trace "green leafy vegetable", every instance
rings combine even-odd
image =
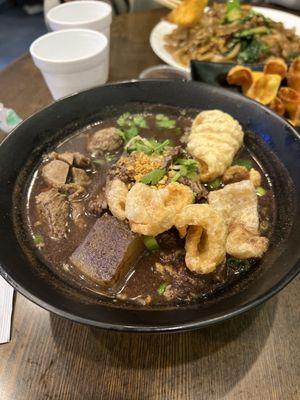
[[[233,165],[237,165],[242,166],[249,170],[252,168],[252,162],[250,160],[244,159],[238,159],[233,162]]]
[[[257,187],[256,190],[256,194],[260,197],[264,196],[266,194],[266,190],[262,187]]]
[[[156,185],[166,174],[166,169],[164,168],[159,168],[155,169],[141,178],[140,182],[145,183],[143,184]]]
[[[123,114],[118,118],[117,123],[119,127],[118,133],[125,143],[129,142],[131,139],[139,134],[139,128],[146,128],[148,127],[145,119],[142,115],[139,114],[133,115],[127,112]]]
[[[123,114],[118,118],[117,123],[118,125],[122,127],[127,126],[128,126],[130,121],[131,121],[131,114],[128,112]]]
[[[143,239],[145,247],[150,251],[153,251],[159,249],[159,245],[155,237],[153,236],[143,236]]]
[[[189,159],[177,158],[171,168],[175,171],[176,171],[176,173],[172,179],[173,182],[177,181],[180,177],[185,177],[192,180],[197,180],[198,178],[198,165],[196,161],[192,159]]]
[[[288,63],[291,63],[293,60],[295,58],[299,56],[300,56],[300,51],[296,51],[294,52],[289,52],[287,56],[287,59]]]
[[[240,19],[241,17],[241,12],[240,1],[238,0],[228,0],[227,3],[226,22],[228,22],[230,23]]]
[[[239,54],[237,59],[238,63],[254,63],[258,61],[262,56],[263,55],[267,53],[269,48],[268,47],[264,42],[258,40],[254,37],[250,40],[251,41],[247,40],[242,44],[242,49],[243,49]]]
[[[238,32],[235,34],[234,35],[235,38],[250,38],[257,35],[262,35],[270,33],[270,31],[267,27],[263,26],[259,26],[261,27],[257,27],[249,29],[242,30]]]
[[[171,129],[175,128],[176,122],[175,120],[171,119],[167,116],[163,114],[157,114],[156,117],[156,126],[159,128],[164,128]]]
[[[133,121],[135,125],[136,126],[142,128],[147,128],[148,126],[145,119],[142,115],[137,115],[133,117]]]
[[[207,184],[208,189],[211,190],[216,190],[220,188],[222,184],[222,181],[218,178],[215,179],[215,180],[208,183]]]
[[[125,128],[121,130],[120,128],[118,131],[118,133],[124,141],[125,143],[129,142],[132,138],[138,135],[138,129],[134,126],[131,127],[126,129]]]
[[[168,284],[169,283],[165,282],[161,284],[157,290],[157,292],[160,296],[163,295],[168,285]]]
[[[170,140],[166,140],[162,142],[160,142],[155,139],[149,139],[143,138],[139,136],[135,136],[125,147],[126,151],[129,153],[137,151],[138,152],[143,152],[148,155],[151,155],[152,153],[161,154],[164,150],[166,146],[170,146],[171,145],[171,141]]]
[[[43,236],[39,234],[37,234],[33,236],[33,240],[35,245],[36,245],[36,247],[40,248],[44,246],[45,244]]]

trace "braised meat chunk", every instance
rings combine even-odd
[[[93,227],[86,237],[82,244],[74,251],[70,258],[72,264],[85,275],[96,283],[113,286],[120,278],[126,274],[143,250],[144,246],[141,237],[133,233],[126,224],[107,214],[97,220]]]
[[[82,169],[73,167],[71,170],[71,172],[73,180],[74,183],[84,187],[85,186],[89,185],[91,181],[89,177],[86,172]]]
[[[40,217],[46,224],[47,229],[51,238],[59,240],[66,237],[68,228],[68,221],[69,205],[66,195],[61,194],[57,189],[53,188],[49,190],[44,192],[43,192],[36,196],[36,202],[37,208],[39,212]]]
[[[68,176],[69,170],[69,166],[66,162],[58,160],[53,160],[48,163],[43,167],[42,171],[42,175],[44,179],[47,183],[53,187],[57,187],[58,188],[65,184]]]

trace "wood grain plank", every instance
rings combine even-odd
[[[9,344],[0,346],[0,400],[194,400],[298,400],[300,396],[299,312],[300,304],[299,277],[277,296],[259,308],[235,319],[203,330],[178,334],[149,335],[108,332],[73,323],[50,314],[21,296],[17,294],[12,339]],[[149,47],[148,38],[151,29],[163,14],[160,10],[152,12],[120,16],[113,21],[112,32],[111,63],[110,80],[134,79],[144,68],[160,63]],[[33,65],[27,54],[0,74],[1,101],[15,109],[22,117],[26,117],[52,101],[49,93],[38,70]]]

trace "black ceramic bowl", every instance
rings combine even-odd
[[[68,97],[49,106],[28,119],[16,128],[0,146],[0,271],[7,281],[26,297],[48,310],[75,321],[110,329],[136,331],[177,331],[198,328],[233,317],[265,301],[285,286],[299,271],[300,248],[299,244],[300,232],[300,212],[299,208],[300,188],[300,140],[295,130],[285,121],[257,103],[239,95],[222,89],[195,82],[167,81],[140,81],[108,85],[96,88]],[[24,199],[25,188],[33,169],[43,153],[58,140],[65,137],[78,128],[100,119],[110,108],[119,107],[132,108],[132,102],[156,103],[181,107],[192,107],[200,110],[217,108],[229,113],[240,121],[247,132],[246,144],[265,167],[273,183],[277,209],[275,226],[270,248],[255,273],[251,273],[238,284],[213,299],[181,308],[144,309],[117,307],[112,303],[102,300],[97,300],[72,288],[55,276],[39,261],[35,258],[26,245],[26,237],[20,236],[22,229],[19,217],[19,211]]]

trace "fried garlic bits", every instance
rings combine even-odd
[[[128,190],[126,184],[119,179],[116,178],[109,182],[106,188],[106,197],[108,206],[111,212],[114,216],[120,220],[125,220],[125,207]]]
[[[252,181],[245,180],[240,182],[229,184],[220,190],[210,192],[208,198],[209,204],[222,215],[228,226],[229,232],[226,243],[226,249],[227,253],[237,258],[244,259],[255,257],[261,257],[268,247],[268,239],[259,235],[259,222],[257,196]]]
[[[153,186],[149,186],[142,183],[135,183],[128,193],[126,201],[125,215],[129,222],[132,231],[138,233],[145,235],[155,236],[171,228],[175,223],[175,217],[185,206],[192,203],[194,199],[193,191],[188,187],[179,183],[174,182],[167,185],[166,187],[159,189]]]
[[[192,126],[191,132],[187,140],[187,151],[200,162],[200,178],[202,182],[208,182],[224,174],[225,170],[231,165],[233,159],[243,142],[243,138],[244,134],[241,127],[238,122],[228,114],[218,110],[202,111],[195,119]]]
[[[207,274],[215,271],[217,266],[224,260],[226,253],[225,247],[227,234],[227,227],[225,221],[219,213],[207,204],[194,204],[184,207],[177,217],[174,225],[180,230],[188,226],[185,248],[186,250],[185,262],[187,267],[192,271],[201,274]]]

